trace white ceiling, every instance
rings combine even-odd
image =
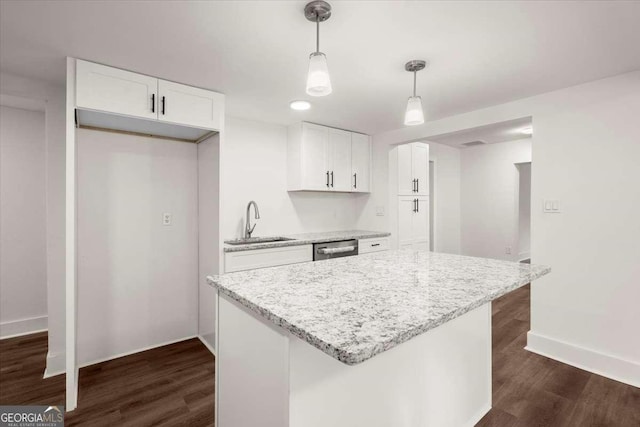
[[[532,120],[530,116],[525,118],[517,119],[458,131],[441,135],[429,137],[427,140],[459,148],[468,148],[462,144],[477,141],[481,141],[486,144],[490,144],[518,140],[531,138],[531,135],[524,134],[522,130],[526,128],[532,128]]]
[[[485,107],[640,68],[640,2],[360,2],[332,1],[333,17],[321,26],[321,50],[327,54],[334,92],[328,97],[311,99],[304,92],[308,54],[314,50],[315,28],[301,13],[306,2],[291,1],[177,2],[161,1],[0,1],[0,68],[4,71],[63,84],[64,78],[64,56],[74,56],[223,92],[227,95],[228,115],[288,125],[301,119],[369,133],[401,128],[406,99],[410,95],[412,78],[402,67],[409,59],[428,59],[431,67],[419,73],[418,90],[423,99],[428,120]],[[307,112],[292,112],[287,105],[293,99],[310,99],[314,106]]]

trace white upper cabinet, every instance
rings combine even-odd
[[[94,63],[76,60],[76,107],[82,112],[78,117],[93,126],[113,128],[143,133],[153,133],[173,137],[182,136],[190,139],[194,135],[204,135],[205,132],[176,131],[175,129],[199,128],[209,131],[222,129],[224,113],[224,95],[210,91]],[[124,116],[118,122],[111,117],[96,117],[93,111]],[[144,124],[136,123],[132,118],[141,118],[149,120]]]
[[[303,123],[301,133],[301,164],[303,173],[301,173],[301,187],[306,189],[317,190],[330,190],[330,162],[331,148],[329,142],[328,128],[312,124]]]
[[[223,95],[210,91],[185,85],[163,80],[158,80],[158,97],[159,107],[158,119],[162,121],[191,126],[209,129],[221,129],[221,120],[224,104],[222,101]]]
[[[157,101],[158,79],[152,77],[84,61],[78,59],[76,70],[76,103],[77,107],[114,113],[142,118],[157,119]]]
[[[412,169],[411,152],[411,144],[404,144],[397,147],[398,163],[398,195],[415,195],[415,180]]]
[[[429,148],[427,144],[416,142],[417,143],[404,144],[397,147],[398,161],[398,195],[429,195]]]
[[[352,133],[351,138],[351,146],[352,184],[352,191],[359,192],[369,192],[371,179],[370,175],[371,155],[371,146],[370,137],[367,135],[356,133]]]
[[[370,142],[368,136],[351,132],[310,123],[302,122],[290,126],[288,130],[288,148],[287,152],[288,176],[288,191],[328,191],[351,192],[368,192],[370,179]]]
[[[412,159],[412,169],[414,177],[416,180],[416,194],[421,195],[429,195],[429,149],[428,145],[421,143],[411,143]]]
[[[335,191],[348,192],[352,190],[351,179],[351,132],[342,130],[329,128],[329,147],[330,153],[329,157],[330,163],[329,167],[330,177],[330,188]]]

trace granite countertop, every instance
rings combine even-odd
[[[288,246],[296,246],[317,243],[345,240],[384,237],[391,235],[387,232],[381,232],[361,230],[348,230],[344,231],[321,232],[298,234],[284,235],[277,236],[292,240],[234,245],[224,245],[224,252],[232,252]]]
[[[260,269],[207,277],[208,282],[222,293],[266,319],[338,360],[349,365],[357,364],[491,301],[550,272],[550,267],[439,253],[402,249],[341,258]]]

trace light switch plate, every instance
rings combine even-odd
[[[561,213],[560,201],[558,200],[544,200],[543,205],[543,212],[546,213]]]
[[[384,216],[385,214],[385,210],[384,206],[377,206],[376,209],[376,216]]]

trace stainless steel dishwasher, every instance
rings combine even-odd
[[[349,256],[358,255],[358,240],[354,239],[352,240],[339,241],[320,243],[313,244],[313,261]]]

